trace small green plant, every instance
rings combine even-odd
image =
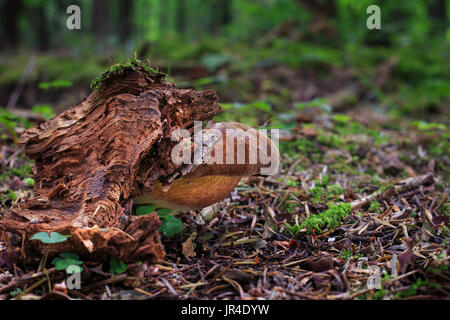
[[[16,135],[15,128],[19,127],[23,127],[28,128],[32,126],[31,122],[24,118],[18,116],[10,112],[2,107],[0,107],[0,124],[3,124],[7,131],[15,142],[18,140],[17,133]]]
[[[83,262],[79,260],[79,258],[77,254],[72,252],[65,252],[59,254],[59,257],[57,257],[52,260],[52,264],[54,265],[56,270],[65,270],[68,274],[72,274],[83,271],[83,268],[79,265],[83,264]]]
[[[38,232],[31,237],[30,240],[38,240],[46,244],[51,244],[60,243],[65,241],[71,236],[69,235],[63,235],[57,232],[51,232],[50,235],[46,232]]]
[[[331,112],[332,109],[331,108],[326,99],[322,98],[316,98],[312,100],[307,102],[299,102],[295,104],[295,107],[300,110],[303,110],[307,108],[318,108],[323,110],[327,112]]]
[[[286,181],[286,186],[291,187],[297,187],[300,183],[292,178],[293,177],[289,177],[287,183]]]
[[[348,123],[353,119],[349,116],[344,114],[336,114],[334,115],[333,116],[333,120],[338,123],[344,124]]]
[[[294,238],[298,235],[301,229],[301,227],[299,225],[295,224],[291,225],[287,223],[285,223],[285,226],[286,228],[291,234]]]
[[[161,221],[161,225],[159,231],[163,233],[167,236],[170,237],[181,232],[183,227],[183,222],[179,219],[174,216],[171,209],[165,208],[157,208],[157,206],[153,204],[146,205],[140,206],[136,209],[136,215],[140,216],[143,215],[149,214],[155,211],[158,215]]]
[[[380,203],[377,201],[372,201],[369,206],[368,211],[372,213],[378,212],[380,208]]]
[[[17,196],[15,192],[14,191],[10,189],[7,194],[6,197],[10,199],[12,201],[13,201],[17,200]]]
[[[149,214],[156,210],[156,205],[151,204],[149,205],[142,205],[136,208],[136,212],[135,212],[137,216],[140,216]]]
[[[121,260],[113,259],[110,260],[110,265],[109,272],[112,274],[120,274],[124,273],[127,269],[127,265]]]
[[[22,292],[22,289],[18,288],[17,289],[10,291],[10,295],[13,296],[15,296]]]
[[[330,178],[328,175],[324,175],[321,180],[315,180],[315,186],[308,190],[308,195],[311,200],[314,204],[318,203],[322,201],[329,200],[343,193],[342,189],[337,183],[333,184],[330,184]]]
[[[49,82],[43,82],[39,83],[39,88],[45,90],[47,90],[53,88],[67,88],[72,86],[72,82],[67,80],[65,80],[59,79],[61,80],[56,80]]]
[[[48,120],[54,116],[54,114],[51,106],[46,104],[43,104],[39,105],[34,105],[32,108],[32,112],[38,114],[42,115],[46,120]]]
[[[309,232],[313,230],[321,232],[326,228],[331,229],[337,227],[344,218],[348,216],[351,211],[351,204],[347,203],[340,203],[336,204],[331,204],[328,209],[319,214],[313,215],[307,218],[300,226],[302,228],[306,228]]]
[[[358,259],[359,258],[364,256],[360,254],[356,254],[354,255],[351,250],[345,249],[341,251],[340,257],[344,260],[351,258]]]
[[[179,219],[170,214],[166,214],[158,213],[162,223],[159,229],[159,231],[163,233],[168,237],[172,237],[172,236],[181,232],[183,228],[183,222]]]
[[[392,183],[390,183],[386,185],[379,188],[378,191],[380,194],[384,194],[387,190],[393,187],[395,185]]]
[[[23,178],[23,182],[27,184],[28,186],[33,187],[35,182],[33,178],[28,177],[24,179]]]
[[[422,278],[418,278],[416,282],[412,284],[408,291],[403,291],[399,292],[396,294],[396,298],[406,298],[408,297],[417,295],[421,288],[426,288],[424,287],[433,288],[440,288],[440,284],[435,283],[423,280]]]

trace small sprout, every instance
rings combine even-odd
[[[297,224],[291,225],[287,223],[285,223],[285,226],[287,230],[291,233],[293,237],[296,237],[299,233],[301,229],[302,228],[298,225]]]
[[[17,196],[13,190],[9,190],[9,193],[8,191],[7,197],[8,197],[12,200],[10,201],[15,201],[17,198]]]
[[[157,209],[156,211],[160,217],[164,217],[171,214],[172,212],[172,210],[167,208],[159,208],[161,209]]]
[[[54,265],[56,270],[65,270],[68,274],[72,274],[80,272],[84,269],[80,266],[83,262],[79,260],[78,254],[70,252],[60,253],[59,257],[55,258],[52,260],[52,264]]]
[[[15,296],[22,292],[22,289],[18,288],[17,289],[10,291],[10,295],[13,296]]]
[[[35,182],[33,178],[28,178],[30,177],[23,179],[23,182],[27,184],[28,186],[33,187]]]
[[[370,204],[368,211],[374,213],[379,211],[380,207],[380,203],[377,201],[372,201]]]
[[[162,223],[159,229],[159,231],[163,233],[168,237],[172,237],[172,236],[181,232],[183,227],[183,222],[179,219],[171,215],[168,215],[164,217],[159,216],[161,217]]]
[[[139,216],[146,215],[151,213],[156,210],[156,205],[152,204],[148,205],[143,205],[136,208],[136,215]]]
[[[120,274],[124,273],[127,269],[127,266],[122,260],[112,259],[110,261],[110,267],[109,272],[112,274]]]
[[[152,212],[156,211],[162,223],[159,229],[160,232],[164,233],[166,236],[170,237],[178,233],[180,233],[183,227],[183,222],[179,219],[173,216],[172,210],[167,208],[157,208],[157,206],[153,204],[144,205],[140,206],[136,209],[136,216],[140,216],[152,213]]]
[[[46,232],[38,232],[31,237],[30,240],[39,240],[43,243],[47,244],[51,244],[60,243],[65,241],[71,236],[69,235],[63,235],[57,232],[51,232],[50,235]]]

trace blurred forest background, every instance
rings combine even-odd
[[[223,103],[256,103],[258,110],[286,111],[298,104],[324,97],[334,109],[350,108],[358,102],[367,102],[392,116],[406,116],[445,120],[449,110],[450,80],[449,48],[450,32],[448,21],[450,6],[447,0],[410,1],[336,0],[121,0],[1,0],[0,5],[0,106],[10,109],[18,108],[31,109],[47,114],[76,103],[88,94],[90,81],[112,63],[137,54],[140,59],[149,59],[152,65],[166,72],[179,87],[214,88]],[[75,4],[81,8],[81,30],[68,30],[66,26],[67,6]],[[376,3],[381,9],[381,30],[366,29],[367,7]],[[225,108],[231,109],[237,106],[225,104]],[[264,121],[271,117],[266,114]]]

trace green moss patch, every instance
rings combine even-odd
[[[125,71],[131,71],[129,70],[135,71],[139,67],[145,71],[150,74],[157,74],[164,75],[156,69],[152,68],[149,64],[138,59],[135,58],[130,60],[131,59],[124,60],[109,67],[109,69],[104,72],[100,75],[95,78],[91,83],[90,87],[94,90],[98,88],[108,79],[118,76],[122,76]]]

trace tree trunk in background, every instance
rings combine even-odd
[[[177,29],[178,33],[183,34],[185,30],[184,31],[185,25],[185,17],[186,13],[185,10],[186,8],[185,4],[185,0],[178,0],[177,3],[176,15],[177,17]]]
[[[38,22],[36,28],[38,35],[38,49],[42,51],[47,50],[49,47],[49,38],[50,34],[49,33],[48,22],[46,15],[46,6],[42,5],[37,8],[38,13],[37,11]]]
[[[92,21],[92,31],[96,39],[97,43],[103,43],[109,31],[109,0],[93,0]]]
[[[427,9],[429,18],[433,19],[432,24],[433,28],[433,32],[441,33],[445,33],[446,32],[447,20],[447,5],[446,0],[436,0],[432,1],[431,0],[427,1]]]
[[[0,39],[2,47],[7,50],[11,50],[15,48],[19,42],[19,37],[18,26],[17,22],[19,17],[22,6],[22,0],[4,0],[0,6],[1,10],[0,15],[0,20],[1,30]]]
[[[119,0],[119,17],[120,15],[119,24],[119,36],[120,40],[122,43],[127,40],[130,35],[132,31],[132,21],[133,13],[132,6],[133,2],[128,0]]]
[[[211,7],[211,13],[210,28],[213,32],[217,32],[219,28],[228,24],[231,20],[231,10],[232,0],[215,0]]]

